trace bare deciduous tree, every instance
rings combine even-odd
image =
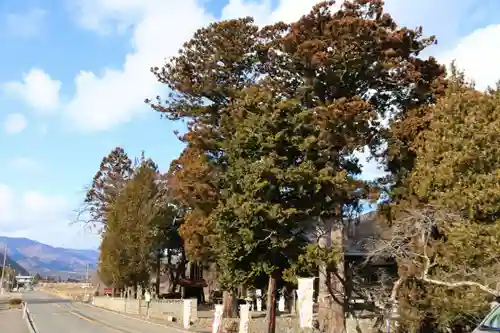
[[[500,234],[499,227],[494,224],[475,223],[464,218],[461,214],[453,213],[439,207],[428,206],[420,209],[407,209],[392,225],[388,236],[377,241],[374,249],[370,254],[370,260],[377,258],[391,258],[398,262],[400,279],[411,277],[426,283],[437,285],[449,288],[474,287],[479,289],[488,294],[496,296],[500,295],[497,285],[500,281],[500,266],[498,244]]]

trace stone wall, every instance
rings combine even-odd
[[[290,316],[280,316],[276,318],[276,333],[319,333],[319,330],[313,329],[303,329],[299,327],[299,319],[295,316]],[[372,319],[360,319],[348,318],[346,321],[346,325],[347,333],[371,333],[379,331],[374,327],[375,321]],[[248,330],[249,333],[260,333],[265,332],[267,326],[267,322],[265,317],[250,318]],[[227,318],[222,321],[223,332],[232,333],[237,333],[239,325],[239,318]],[[196,326],[199,328],[203,328],[210,327],[213,320],[213,318],[209,321],[208,319],[200,321]]]
[[[142,316],[147,316],[147,304],[144,300],[121,298],[114,298],[106,296],[93,297],[93,305],[99,307],[118,312]],[[180,299],[166,299],[164,300],[152,300],[150,304],[149,317],[166,320],[171,316],[181,323],[183,321],[184,311],[184,300]],[[196,299],[191,300],[191,321],[193,322],[197,320],[197,302]]]

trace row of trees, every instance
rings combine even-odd
[[[100,249],[99,276],[108,285],[112,285],[117,288],[136,287],[136,286],[149,287],[152,273],[156,271],[156,292],[159,293],[160,275],[164,268],[171,277],[171,287],[174,291],[186,262],[183,245],[178,229],[181,218],[178,207],[168,197],[165,179],[154,162],[143,155],[133,162],[122,148],[117,147],[104,157],[86,196],[85,209],[81,212],[87,223],[94,227],[98,227],[102,237]],[[166,265],[161,264],[162,258],[166,258]]]
[[[390,286],[380,285],[375,312],[383,317],[399,302],[400,329],[415,332],[425,330],[457,332],[473,324],[487,304],[487,295],[497,295],[498,253],[500,206],[500,89],[479,92],[456,70],[446,77],[445,68],[432,58],[422,59],[418,55],[436,40],[423,37],[422,28],[410,29],[398,26],[378,0],[347,0],[339,11],[331,11],[332,1],[321,3],[295,23],[259,27],[249,18],[217,22],[200,29],[165,66],[152,68],[152,73],[172,91],[165,102],[161,97],[147,102],[167,119],[188,121],[187,131],[179,137],[186,147],[165,175],[161,175],[152,161],[144,157],[133,163],[120,148],[104,159],[86,201],[92,220],[103,226],[100,270],[115,286],[146,284],[157,257],[165,253],[185,253],[189,261],[217,263],[220,284],[226,292],[225,305],[231,304],[231,294],[238,285],[251,285],[257,276],[269,275],[269,302],[274,301],[277,281],[311,274],[319,268],[322,278],[320,288],[331,296],[321,298],[321,329],[326,332],[344,332],[350,293],[364,294],[347,282],[343,252],[344,227],[360,213],[363,201],[379,201],[380,238],[369,257],[393,258],[398,262],[398,274]],[[376,181],[363,181],[357,153],[367,148],[389,175]],[[269,332],[274,332],[274,305],[268,307]]]

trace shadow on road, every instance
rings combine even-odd
[[[45,299],[29,298],[31,299],[26,299],[27,303],[30,304],[70,304],[71,302],[71,301],[63,299]]]

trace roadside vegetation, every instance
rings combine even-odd
[[[479,92],[456,67],[448,71],[432,57],[425,58],[420,55],[438,40],[425,36],[422,28],[411,29],[398,26],[379,0],[350,0],[334,13],[329,0],[316,6],[295,23],[258,27],[250,17],[213,23],[198,30],[166,64],[152,64],[152,73],[171,93],[147,101],[160,120],[185,121],[186,131],[177,134],[185,148],[164,172],[145,154],[135,159],[118,146],[103,158],[87,194],[78,219],[100,230],[102,238],[99,272],[104,282],[117,288],[147,286],[163,260],[174,293],[188,262],[215,265],[224,294],[225,316],[234,316],[234,292],[239,285],[250,285],[261,276],[269,277],[268,300],[275,298],[277,285],[283,281],[294,283],[297,276],[311,276],[319,271],[327,273],[320,288],[340,297],[330,297],[320,308],[320,328],[326,332],[343,332],[350,296],[365,297],[364,287],[346,276],[342,246],[345,222],[357,220],[366,203],[377,203],[377,222],[381,236],[367,252],[368,260],[384,259],[397,261],[397,275],[381,280],[370,292],[377,305],[370,309],[383,320],[397,308],[400,332],[463,332],[471,329],[484,314],[493,298],[500,295],[500,247],[500,87]],[[365,150],[387,175],[379,179],[363,180],[360,155]],[[311,233],[332,234],[331,246],[311,240]],[[274,333],[272,319],[267,332]]]

